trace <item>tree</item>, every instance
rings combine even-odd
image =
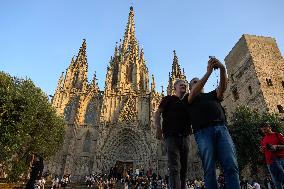
[[[264,167],[264,155],[260,151],[259,146],[260,148],[260,142],[263,137],[259,127],[260,123],[265,122],[269,123],[271,126],[273,131],[282,132],[283,130],[283,123],[280,118],[280,117],[275,114],[267,113],[269,112],[260,113],[256,110],[251,110],[247,107],[241,106],[243,107],[238,107],[233,115],[232,123],[229,126],[230,132],[236,148],[239,167],[241,172],[246,166],[250,166],[251,174],[253,175],[257,175],[257,171],[259,167]]]
[[[20,79],[1,72],[0,73],[0,150],[0,170],[1,170],[8,174],[8,179],[11,181],[16,181],[20,175],[28,171],[31,157],[35,154],[44,158],[47,158],[55,154],[63,142],[65,122],[60,116],[58,116],[48,100],[48,96],[44,94],[40,88],[36,87],[30,79]]]

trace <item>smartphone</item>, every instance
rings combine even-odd
[[[209,56],[209,59],[215,59],[217,57],[213,56]],[[214,66],[213,68],[214,70],[218,69],[218,67]]]

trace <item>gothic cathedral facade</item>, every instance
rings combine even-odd
[[[115,165],[133,169],[140,168],[147,169],[152,168],[155,173],[161,175],[167,174],[167,162],[165,145],[162,141],[158,141],[155,137],[154,114],[157,109],[161,99],[165,95],[157,93],[153,74],[151,83],[149,86],[149,73],[145,61],[143,48],[140,48],[137,40],[135,34],[134,14],[133,7],[131,7],[123,40],[115,48],[107,69],[104,91],[100,91],[95,73],[91,83],[88,82],[88,67],[86,51],[86,41],[84,40],[76,58],[72,58],[70,65],[64,74],[64,71],[59,80],[52,102],[58,113],[63,115],[68,124],[64,143],[62,148],[52,159],[46,167],[50,172],[61,176],[65,174],[72,174],[73,180],[77,180],[87,175],[94,173],[106,173]],[[167,89],[167,94],[173,94],[173,84],[176,79],[186,79],[184,71],[181,70],[175,50],[174,53],[172,70],[169,74],[169,83]],[[197,155],[195,146],[191,146],[193,152],[189,159],[193,167],[196,171],[191,173],[191,177],[201,176],[200,162]],[[191,140],[193,143],[193,136]]]
[[[67,123],[65,140],[61,150],[49,161],[46,167],[52,174],[62,175],[71,174],[74,181],[93,173],[107,173],[111,167],[116,165],[122,168],[142,168],[147,169],[151,167],[156,174],[163,175],[167,174],[167,162],[165,144],[155,139],[154,114],[164,94],[157,92],[153,74],[149,85],[149,75],[144,56],[144,50],[139,45],[135,35],[134,12],[131,6],[123,40],[116,46],[107,68],[104,91],[99,90],[95,73],[92,82],[88,82],[88,67],[86,51],[86,43],[84,39],[77,56],[71,60],[70,66],[60,77],[53,99],[52,104],[60,115],[64,116]],[[284,115],[284,60],[273,38],[248,35],[243,35],[234,47],[226,57],[225,62],[228,75],[228,86],[224,96],[223,103],[229,122],[236,107],[244,105],[262,112],[266,111],[279,114],[283,119]],[[197,151],[194,137],[190,135],[189,178],[202,177],[201,163]],[[180,67],[175,50],[167,88],[167,95],[173,95],[173,84],[176,79],[186,79],[185,73]]]

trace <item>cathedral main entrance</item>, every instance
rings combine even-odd
[[[109,132],[100,132],[103,133],[107,133],[105,141],[101,141],[102,147],[98,146],[100,153],[98,157],[99,163],[97,169],[101,172],[109,172],[110,168],[116,165],[120,168],[120,172],[126,169],[126,171],[131,168],[136,170],[136,167],[141,167],[146,168],[150,166],[151,161],[149,161],[151,158],[151,147],[147,141],[147,137],[140,137],[146,135],[140,129],[137,125],[121,125],[118,127],[112,127]]]
[[[126,173],[124,172],[129,170],[132,169],[133,171],[133,162],[131,161],[116,161],[115,167],[116,165],[118,172],[118,173],[122,175],[122,176],[126,176],[122,174]]]

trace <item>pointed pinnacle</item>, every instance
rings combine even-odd
[[[86,39],[83,39],[82,48],[84,48],[85,50],[86,46]]]

